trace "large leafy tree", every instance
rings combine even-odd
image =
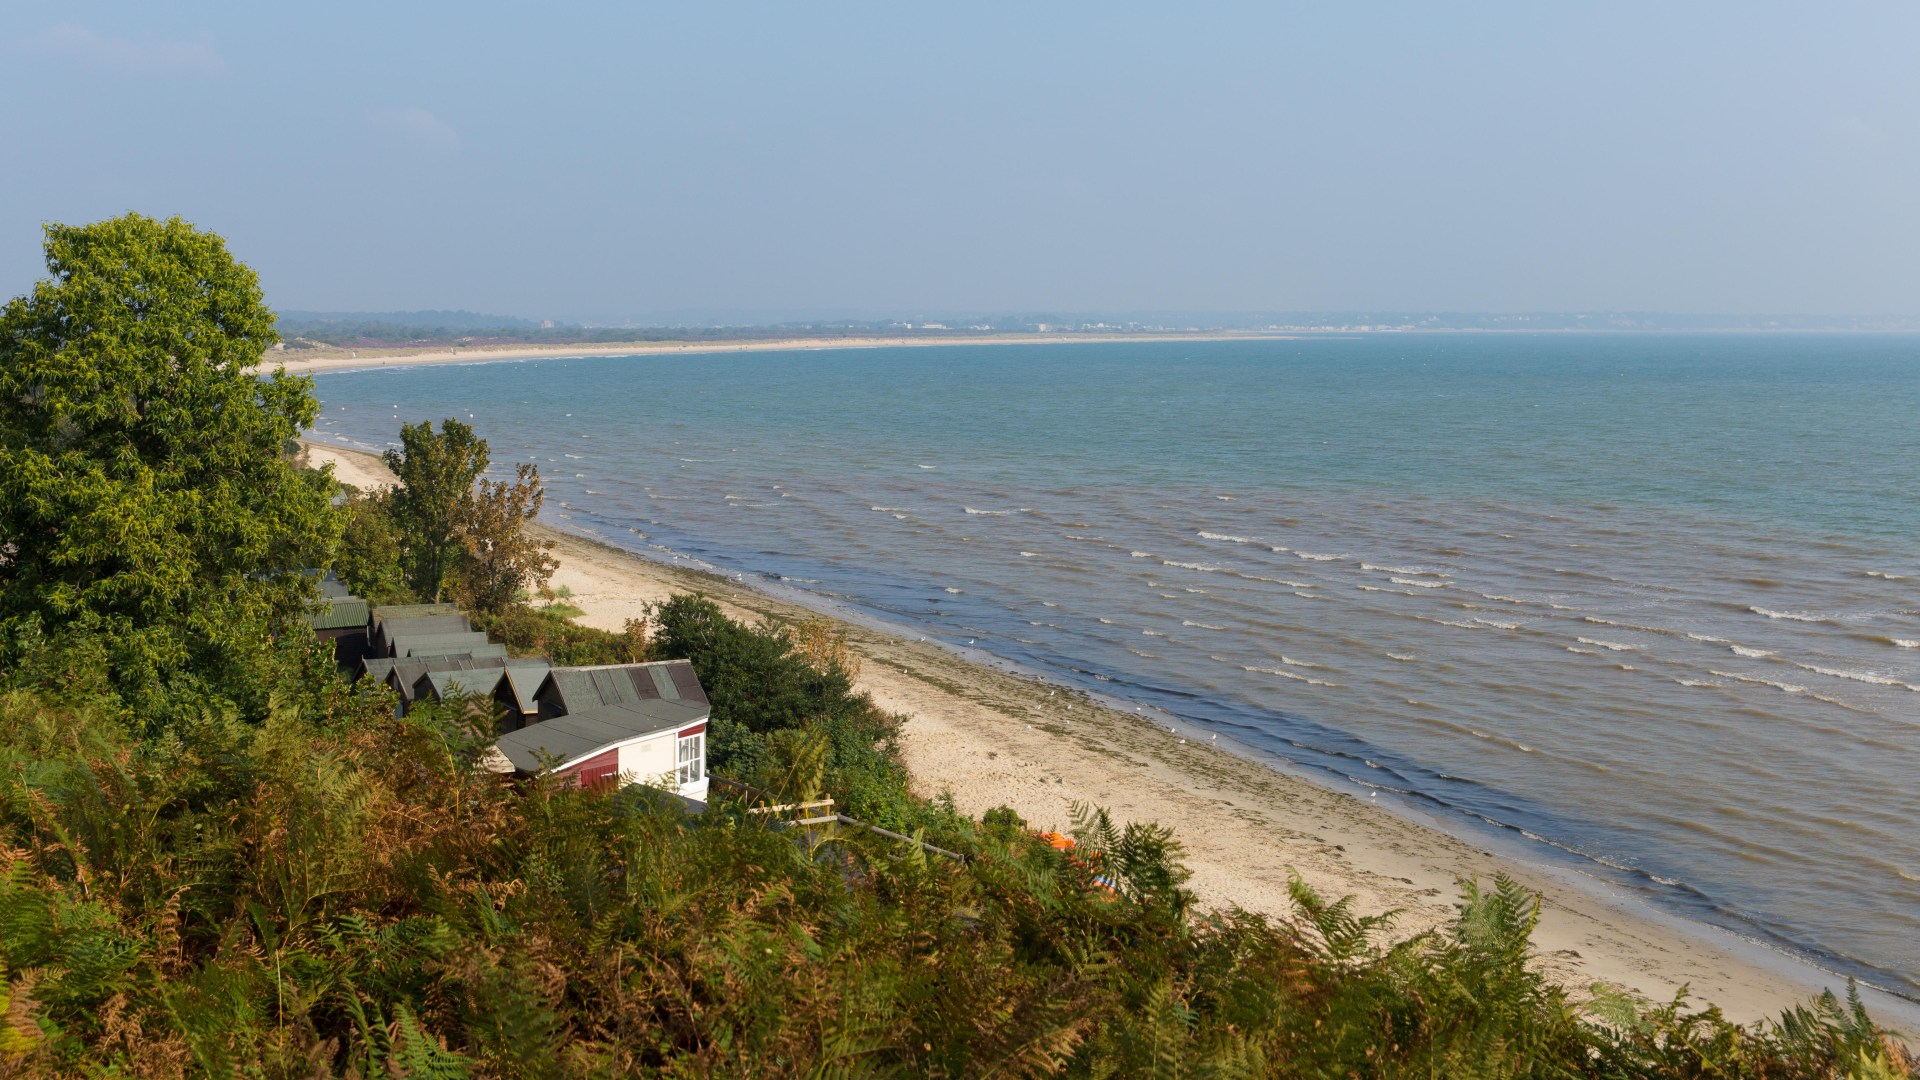
[[[479,480],[458,531],[463,551],[459,571],[461,595],[475,610],[497,614],[508,608],[523,591],[544,586],[558,566],[549,552],[553,544],[530,535],[524,526],[536,518],[543,501],[543,490],[536,465],[524,463],[517,465],[513,482]]]
[[[402,425],[400,450],[387,450],[384,461],[400,482],[391,495],[391,514],[402,535],[404,567],[410,584],[421,597],[437,602],[442,599],[463,551],[461,532],[471,506],[475,482],[489,465],[488,443],[476,435],[472,427],[449,417],[436,434],[430,421]]]
[[[329,506],[331,478],[293,467],[283,449],[317,414],[310,381],[277,372],[258,378],[252,370],[277,336],[255,274],[232,257],[221,238],[184,222],[129,215],[87,226],[48,225],[44,252],[50,276],[0,310],[0,663],[48,672],[49,657],[77,656],[125,702],[183,683],[197,693],[209,684],[238,696],[269,636],[299,614],[312,589],[298,569],[325,563],[337,527]]]

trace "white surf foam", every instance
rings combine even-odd
[[[1303,675],[1276,668],[1270,668],[1248,665],[1243,665],[1243,670],[1256,673],[1267,674],[1328,688],[1339,688],[1340,684]]]
[[[1365,570],[1403,575],[1420,575],[1445,578],[1452,576],[1446,572],[1418,566],[1402,566],[1376,565],[1361,561],[1360,568]]]
[[[1757,606],[1750,606],[1749,611],[1764,616],[1770,619],[1817,623],[1829,622],[1830,620],[1824,617],[1804,612],[1798,612],[1776,611]]]
[[[1760,677],[1727,672],[1710,669],[1710,673],[1718,677],[1735,680],[1741,682],[1769,686],[1791,694],[1802,694],[1807,693],[1807,688],[1798,685]]]
[[[1830,668],[1815,665],[1799,664],[1800,668],[1832,677],[1846,679],[1875,685],[1897,687],[1912,690],[1920,690],[1920,688],[1897,679],[1868,672],[1861,672]]]
[[[1583,637],[1576,637],[1579,642],[1617,652],[1636,651],[1639,647],[1633,644],[1621,643]]]
[[[1730,645],[1730,650],[1737,655],[1750,658],[1762,658],[1777,655],[1771,650],[1755,649],[1737,645]]]

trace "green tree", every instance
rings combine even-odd
[[[459,569],[460,592],[466,604],[480,612],[499,613],[511,606],[522,591],[543,587],[559,564],[548,553],[553,544],[530,536],[524,527],[537,517],[544,498],[537,466],[523,463],[518,465],[514,482],[480,480],[465,509],[457,531],[462,550]]]
[[[421,597],[438,603],[443,597],[451,575],[462,553],[461,530],[469,511],[474,485],[489,463],[488,445],[469,426],[449,417],[436,434],[430,420],[401,427],[401,450],[388,450],[383,458],[400,483],[391,496],[391,514],[402,535],[403,563],[410,584]]]
[[[402,567],[402,538],[391,515],[392,491],[386,488],[364,493],[349,487],[338,507],[343,525],[342,542],[333,566],[334,573],[357,595],[377,604],[410,602],[416,598],[408,586]]]
[[[199,677],[237,696],[273,634],[302,612],[313,588],[297,570],[325,562],[337,535],[329,475],[294,468],[282,448],[317,415],[310,381],[278,370],[262,379],[251,371],[277,336],[254,272],[233,258],[221,238],[184,222],[129,215],[87,226],[48,225],[44,247],[50,277],[0,309],[0,666],[12,671],[55,655],[87,655],[108,671],[111,690],[124,704],[149,696]]]

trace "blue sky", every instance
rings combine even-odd
[[[353,310],[452,307],[565,319],[654,320],[687,313],[777,315],[1040,311],[1433,309],[1470,311],[1612,310],[1920,315],[1920,9],[1912,5],[1628,4],[777,4],[621,5],[96,3],[10,6],[0,34],[0,293],[20,293],[40,272],[40,223],[90,220],[128,210],[183,216],[227,236],[279,307]]]

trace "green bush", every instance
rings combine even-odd
[[[570,621],[567,610],[530,606],[522,603],[510,606],[496,614],[469,612],[474,628],[488,634],[490,639],[505,645],[514,656],[546,656],[557,666],[583,666],[641,662],[651,658],[644,631],[631,627],[627,633],[616,633],[579,625]]]
[[[815,731],[828,747],[821,787],[845,813],[891,829],[904,830],[947,821],[938,811],[910,795],[906,770],[899,760],[897,742],[902,718],[881,711],[866,694],[855,692],[850,676],[837,662],[811,660],[785,629],[769,625],[751,628],[726,617],[712,601],[700,596],[676,595],[653,611],[655,657],[690,659],[713,705],[708,740],[709,765],[716,772],[746,780],[768,769],[768,738],[788,730]]]

